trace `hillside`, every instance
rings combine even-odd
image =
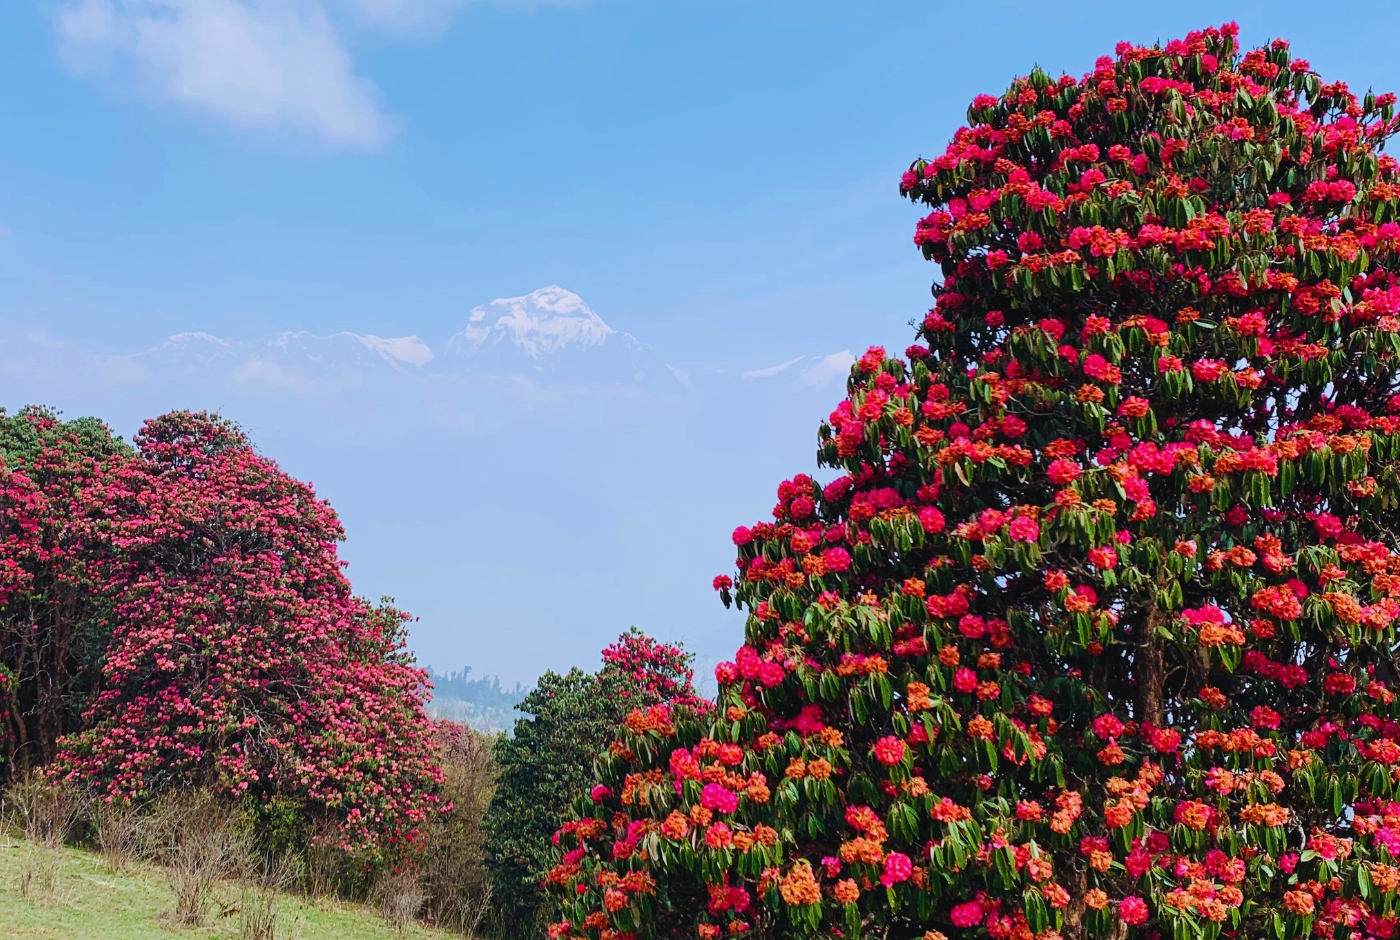
[[[0,929],[5,937],[32,940],[166,940],[178,937],[205,940],[233,940],[240,935],[236,886],[227,887],[227,916],[214,915],[203,928],[177,928],[164,919],[174,902],[162,869],[137,864],[124,874],[111,874],[97,854],[75,849],[62,849],[62,866],[56,895],[48,900],[25,900],[18,890],[24,844],[11,840],[0,842]],[[454,935],[417,926],[401,933],[369,907],[324,899],[310,901],[299,895],[284,895],[279,908],[279,936],[304,940],[397,940],[407,938],[446,940]]]

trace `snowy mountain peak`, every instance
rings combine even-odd
[[[585,349],[602,344],[615,332],[577,294],[557,286],[549,286],[518,297],[497,299],[488,304],[476,306],[471,310],[466,328],[449,339],[448,352],[473,354],[484,345],[506,342],[516,347],[528,357],[538,361],[571,347]]]
[[[323,382],[334,388],[361,386],[384,371],[426,379],[479,376],[533,376],[543,383],[585,385],[620,384],[675,391],[689,386],[689,377],[667,366],[650,347],[628,333],[612,329],[578,295],[558,286],[548,286],[522,296],[499,299],[471,308],[465,328],[453,335],[438,354],[416,335],[390,337],[341,331],[323,336],[305,331],[286,331],[247,340],[228,339],[201,332],[180,333],[155,347],[124,358],[137,368],[175,370],[190,375],[214,372],[257,383],[309,389]]]
[[[368,349],[377,353],[385,359],[395,364],[401,363],[418,366],[431,362],[434,356],[430,348],[418,336],[384,338],[371,334],[360,336],[352,335]]]

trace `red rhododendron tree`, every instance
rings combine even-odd
[[[332,508],[253,449],[234,426],[205,414],[174,413],[147,423],[135,440],[137,455],[113,457],[81,491],[92,590],[108,599],[110,636],[99,689],[87,709],[83,731],[61,740],[56,772],[75,780],[94,781],[109,799],[142,800],[173,788],[206,784],[232,796],[291,799],[310,816],[338,822],[344,847],[369,850],[402,849],[416,839],[419,824],[435,804],[439,777],[430,723],[422,710],[424,675],[403,652],[403,615],[389,607],[374,608],[352,595],[335,550],[343,532]]]
[[[1241,54],[1231,25],[1149,49],[1125,44],[1081,80],[1031,73],[998,97],[978,96],[945,153],[906,172],[900,191],[931,208],[914,240],[942,268],[934,305],[903,360],[872,348],[853,368],[845,399],[820,431],[820,461],[841,474],[823,487],[804,474],[781,485],[773,521],[735,531],[739,574],[715,585],[749,611],[746,644],[719,672],[719,708],[702,723],[630,721],[602,767],[598,804],[563,826],[563,857],[550,876],[562,914],[553,937],[808,935],[949,938],[1394,936],[1400,871],[1400,713],[1395,702],[1400,430],[1400,236],[1397,161],[1378,152],[1395,129],[1392,95],[1355,97],[1343,83],[1325,84],[1281,41]]]

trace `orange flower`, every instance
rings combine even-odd
[[[689,832],[690,826],[689,822],[683,814],[678,811],[672,811],[662,823],[661,832],[668,838],[674,840],[684,839]]]
[[[780,893],[786,903],[793,907],[819,903],[821,899],[820,889],[813,874],[811,865],[806,859],[798,861],[780,883]]]

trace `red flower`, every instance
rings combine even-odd
[[[1137,926],[1146,922],[1150,913],[1146,903],[1142,898],[1135,896],[1127,896],[1119,904],[1119,915],[1123,922],[1131,926]]]
[[[887,736],[878,740],[873,747],[873,752],[877,760],[889,767],[903,760],[906,749],[904,742],[895,736]]]

